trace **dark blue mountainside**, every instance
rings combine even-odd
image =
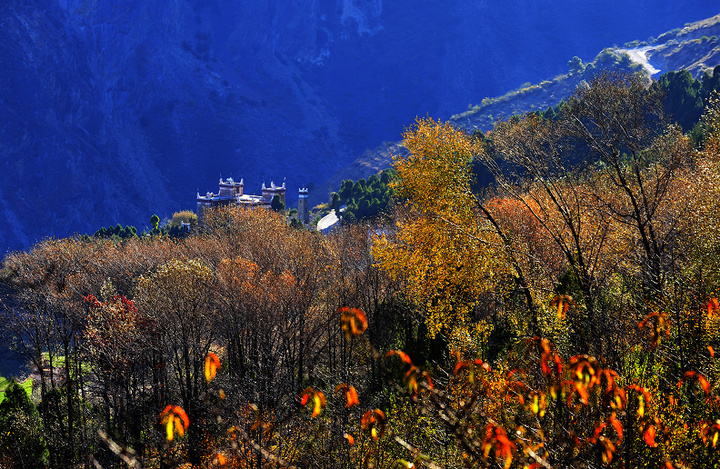
[[[287,182],[291,204],[298,185],[319,184],[368,149],[393,139],[419,115],[447,118],[486,97],[563,72],[570,57],[577,55],[589,61],[604,47],[646,37],[719,13],[716,0],[599,1],[481,0],[238,0],[2,0],[0,12],[0,250],[26,248],[44,236],[65,236],[111,224],[146,224],[154,212],[167,217],[174,211],[194,207],[195,190],[215,190],[218,176],[243,177],[251,193],[264,182]]]

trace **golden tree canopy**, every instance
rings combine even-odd
[[[394,187],[400,197],[406,199],[406,214],[398,217],[396,232],[392,235],[385,234],[377,238],[373,251],[377,263],[394,277],[405,279],[406,294],[417,301],[426,314],[426,324],[431,338],[443,331],[451,337],[465,334],[470,313],[476,303],[478,294],[486,290],[502,264],[498,243],[476,212],[477,202],[471,190],[472,175],[470,164],[481,148],[472,138],[448,124],[429,119],[418,119],[414,127],[404,134],[404,144],[410,153],[407,157],[395,157],[394,162],[397,178]]]

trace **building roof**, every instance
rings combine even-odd
[[[339,222],[339,219],[333,208],[330,213],[322,218],[317,224],[317,230],[324,232],[329,230]]]

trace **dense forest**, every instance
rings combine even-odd
[[[393,170],[359,184],[347,181],[330,204],[368,209],[374,199],[391,201],[382,215],[350,222],[326,235],[291,227],[277,211],[225,208],[207,212],[185,237],[156,232],[122,237],[112,233],[42,242],[28,251],[9,254],[2,263],[2,328],[34,369],[32,400],[18,383],[10,382],[0,407],[0,467],[157,467],[448,468],[715,467],[720,465],[720,370],[715,353],[720,337],[720,236],[720,96],[701,91],[720,80],[718,69],[698,82],[679,74],[653,83],[642,75],[600,73],[555,110],[501,120],[489,134],[469,135],[433,118],[419,119],[403,136],[407,155],[396,157]],[[672,122],[671,85],[702,104],[700,124]],[[476,185],[480,169],[492,175],[492,185]]]

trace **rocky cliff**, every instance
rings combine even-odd
[[[431,0],[423,2],[368,0],[261,0],[238,2],[213,0],[3,0],[0,11],[0,250],[26,248],[44,236],[65,236],[115,223],[145,225],[154,212],[166,217],[179,210],[193,207],[195,191],[214,190],[218,176],[244,177],[247,191],[257,191],[262,183],[287,181],[291,198],[297,186],[320,183],[368,149],[385,140],[395,140],[417,114],[446,118],[472,102],[563,71],[569,56],[589,58],[606,45],[648,35],[717,13],[715,4],[683,0],[653,2],[608,0],[601,5],[565,0],[551,3],[534,0],[510,0],[502,3],[471,0]],[[322,201],[328,194],[316,191]]]

